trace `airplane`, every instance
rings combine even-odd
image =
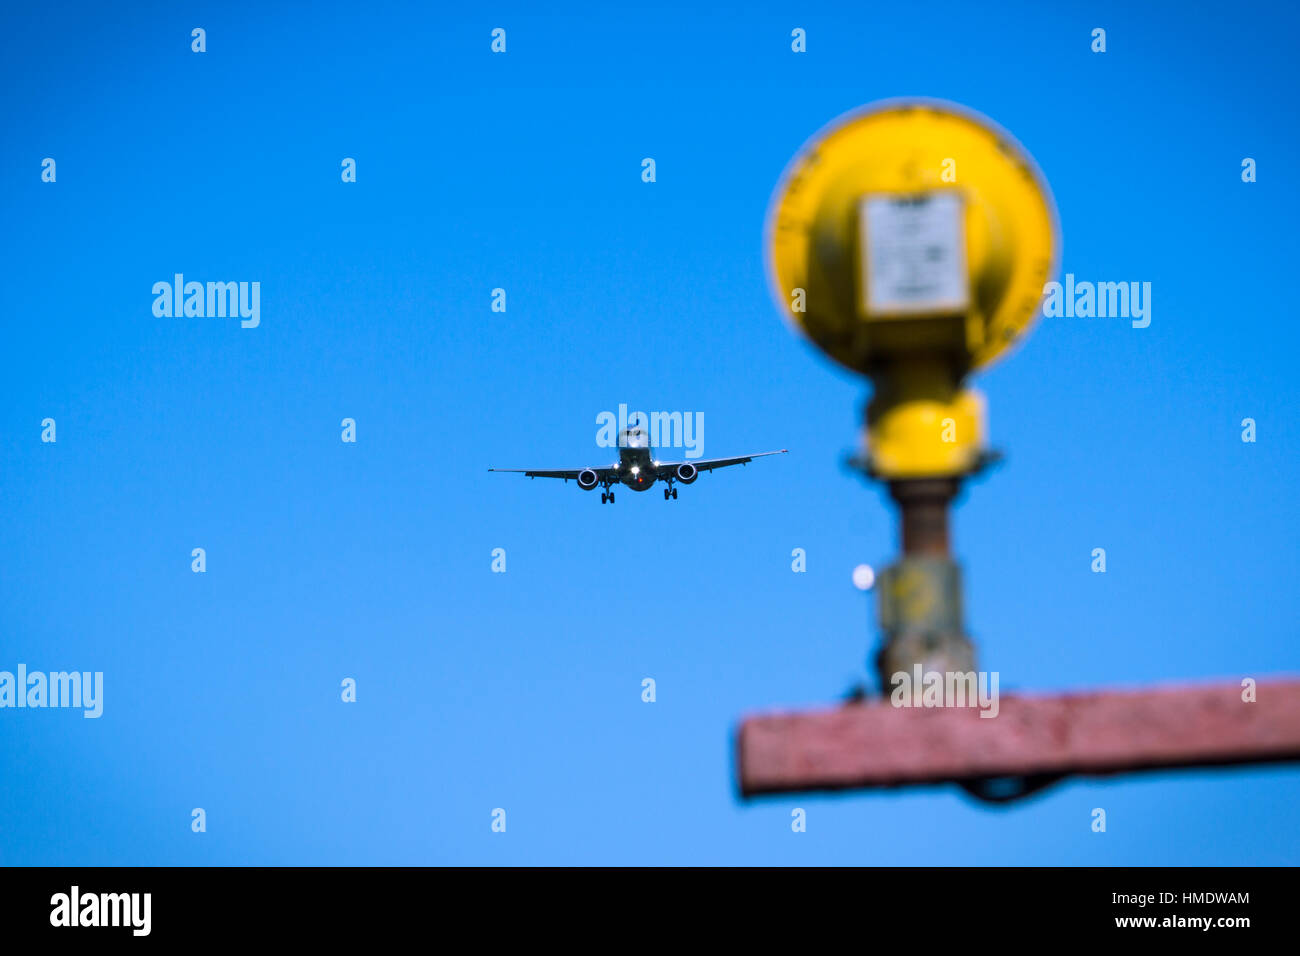
[[[693,483],[701,472],[738,464],[745,465],[756,458],[787,453],[786,449],[738,457],[679,462],[661,462],[653,456],[646,430],[638,425],[625,429],[621,434],[619,462],[609,467],[551,470],[504,469],[488,468],[494,472],[521,473],[528,477],[574,479],[583,490],[589,491],[600,485],[604,487],[601,497],[602,503],[615,503],[614,485],[621,484],[637,492],[647,491],[657,481],[665,483],[664,500],[676,499],[679,494],[673,483],[688,485]]]

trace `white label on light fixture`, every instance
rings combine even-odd
[[[963,207],[960,195],[953,190],[905,196],[867,196],[861,202],[859,211],[860,247],[862,251],[862,307],[867,315],[960,312],[969,306]]]

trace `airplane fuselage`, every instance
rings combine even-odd
[[[624,444],[620,448],[620,459],[617,467],[619,482],[634,491],[645,491],[655,484],[657,476],[657,469],[652,452],[642,432],[630,430],[623,435]]]

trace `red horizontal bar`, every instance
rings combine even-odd
[[[1131,771],[1300,760],[1300,679],[1271,679],[1257,684],[1254,702],[1244,702],[1241,683],[1028,697],[1001,696],[996,718],[981,717],[975,707],[894,707],[886,700],[848,704],[834,709],[754,716],[742,721],[737,738],[739,786],[744,796],[795,791],[896,786],[1040,775],[1105,775]]]

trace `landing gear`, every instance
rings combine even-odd
[[[675,500],[678,496],[678,490],[674,488],[664,488],[664,500],[668,500],[671,498]]]
[[[601,498],[602,503],[614,503],[615,497],[614,492],[610,491],[608,492],[603,492]]]

